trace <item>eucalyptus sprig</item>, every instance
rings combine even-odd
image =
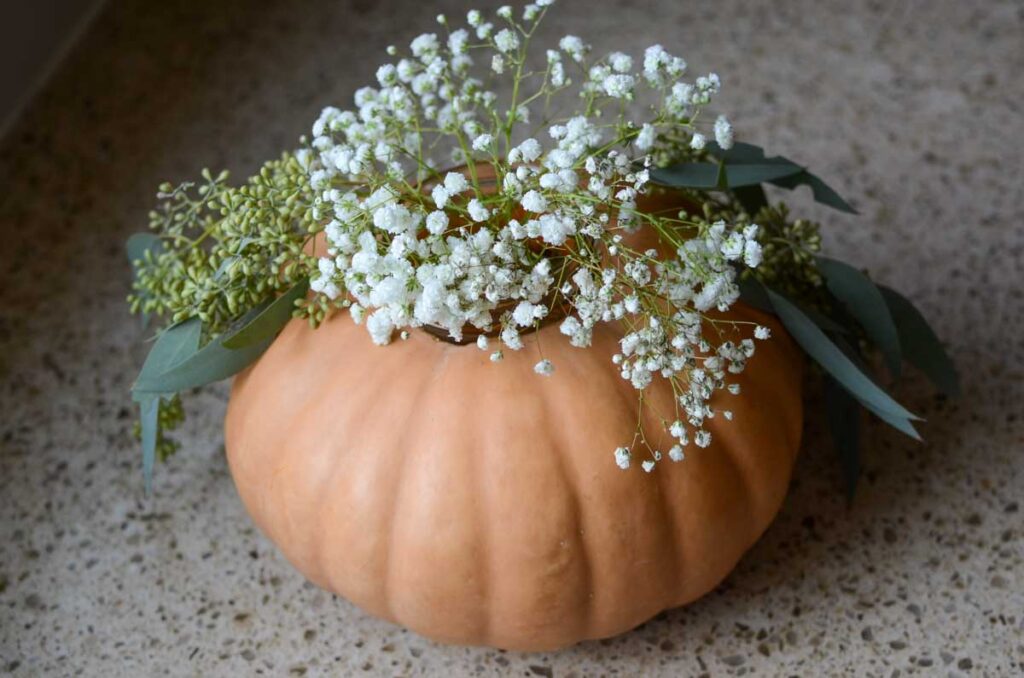
[[[314,195],[306,171],[295,154],[284,154],[281,159],[266,163],[261,171],[236,188],[227,184],[228,172],[214,176],[204,169],[201,184],[186,183],[175,187],[165,183],[160,189],[161,206],[150,214],[149,247],[133,255],[136,275],[129,301],[131,311],[159,315],[173,323],[196,317],[202,321],[206,337],[222,333],[232,322],[264,301],[308,278],[316,268],[316,259],[306,250],[319,225],[312,216]],[[306,315],[319,316],[316,307],[304,306]]]
[[[763,260],[756,270],[742,272],[741,299],[778,317],[786,329],[823,373],[825,384],[824,407],[841,460],[848,494],[852,495],[859,475],[859,432],[861,407],[909,437],[921,440],[914,424],[922,419],[902,406],[879,384],[868,364],[867,355],[880,352],[892,380],[899,378],[904,360],[920,368],[945,396],[959,396],[959,380],[954,366],[934,331],[910,301],[893,290],[872,281],[868,275],[849,264],[822,255],[817,223],[791,218],[785,204],[769,205],[764,188],[766,184],[792,189],[804,184],[810,187],[815,200],[843,212],[856,213],[838,193],[804,167],[782,156],[768,157],[760,147],[747,143],[736,143],[729,151],[713,143],[708,146],[706,157],[697,161],[687,160],[652,172],[652,178],[660,184],[686,190],[708,190],[709,196],[703,200],[705,214],[734,219],[740,224],[754,217],[761,228]]]
[[[326,299],[305,300],[305,291],[317,261],[309,246],[320,228],[314,216],[314,197],[300,151],[269,162],[239,187],[228,184],[228,173],[203,170],[201,181],[159,187],[159,207],[150,213],[150,231],[131,236],[126,247],[136,274],[128,301],[130,310],[145,317],[156,316],[165,324],[158,332],[146,365],[132,389],[141,410],[139,434],[142,439],[147,485],[155,455],[165,458],[176,448],[165,433],[185,418],[177,393],[231,376],[254,360],[280,327],[292,316],[307,318],[314,326],[322,320],[330,304]]]

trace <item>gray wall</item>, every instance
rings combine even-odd
[[[0,4],[0,138],[4,135],[22,108],[54,69],[96,13],[105,0],[3,0]]]

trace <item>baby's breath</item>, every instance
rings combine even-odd
[[[723,115],[706,127],[700,115],[721,87],[714,73],[686,80],[687,62],[655,44],[637,58],[620,51],[598,57],[581,37],[566,34],[553,49],[539,50],[547,67],[536,71],[530,58],[533,33],[550,1],[527,6],[519,24],[511,7],[501,7],[491,21],[483,11],[469,11],[465,29],[443,19],[447,36],[424,33],[377,71],[377,86],[361,88],[350,111],[328,106],[314,123],[309,177],[327,224],[330,263],[315,270],[312,288],[331,299],[351,298],[353,319],[364,322],[374,342],[383,345],[405,328],[436,327],[459,343],[471,329],[480,349],[489,351],[488,335],[512,352],[524,348],[523,336],[558,315],[560,332],[573,347],[588,348],[598,323],[617,323],[625,331],[613,360],[622,377],[642,392],[656,379],[669,379],[677,396],[672,434],[680,448],[692,440],[705,447],[711,439],[703,424],[716,414],[709,401],[746,363],[754,349],[739,326],[707,315],[726,310],[738,299],[737,272],[758,267],[763,255],[757,224],[644,213],[641,199],[652,191],[648,168],[659,161],[684,159],[703,149],[710,134],[723,149],[732,146],[733,128]],[[654,229],[662,250],[635,250],[626,236],[641,228]],[[558,113],[550,102],[571,92],[579,98],[573,113]],[[534,367],[539,375],[555,375],[557,366],[545,358]],[[511,94],[502,97],[485,83],[504,78]],[[631,445],[616,450],[616,463],[627,467]],[[650,449],[643,468],[649,472],[662,454]],[[625,102],[639,104],[644,118],[634,121]],[[566,74],[565,61],[572,63],[576,84]]]

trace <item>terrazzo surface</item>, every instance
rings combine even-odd
[[[567,676],[711,675],[1008,676],[1024,673],[1024,332],[1021,140],[1024,136],[1024,6],[1019,2],[711,2],[562,0],[545,34],[579,33],[601,48],[641,49],[654,41],[685,54],[695,70],[717,69],[727,86],[719,102],[737,122],[739,135],[810,165],[855,202],[860,218],[821,211],[802,194],[790,196],[799,208],[826,221],[828,248],[915,299],[945,339],[963,375],[964,397],[955,403],[938,398],[913,374],[898,389],[904,403],[927,418],[922,446],[876,424],[868,426],[864,480],[852,506],[842,499],[838,470],[817,414],[812,414],[789,496],[776,522],[720,588],[690,607],[667,612],[623,637],[535,655],[437,645],[376,619],[304,582],[250,523],[233,489],[222,450],[223,386],[192,397],[182,454],[157,470],[154,495],[143,495],[127,390],[143,355],[142,330],[121,304],[129,281],[120,243],[143,223],[158,182],[191,178],[205,165],[246,173],[303,134],[323,104],[345,102],[384,57],[383,48],[431,27],[436,12],[460,13],[461,2],[205,2],[113,0],[0,147],[0,670],[17,676],[470,675]]]

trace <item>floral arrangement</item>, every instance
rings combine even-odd
[[[722,316],[738,299],[775,314],[827,377],[826,398],[851,482],[856,476],[856,407],[861,406],[915,438],[914,416],[890,397],[870,375],[863,356],[876,347],[895,377],[904,358],[922,367],[947,394],[957,392],[956,374],[935,335],[909,301],[848,265],[821,255],[817,224],[790,216],[784,204],[770,205],[762,185],[810,187],[816,200],[845,212],[853,209],[805,167],[736,139],[728,117],[706,113],[722,85],[714,72],[689,79],[687,62],[656,44],[637,57],[619,52],[597,56],[581,38],[569,34],[547,49],[533,48],[533,35],[554,0],[538,0],[517,11],[505,5],[492,18],[472,10],[461,28],[439,15],[440,32],[422,34],[376,71],[376,85],[357,90],[353,109],[325,108],[298,149],[273,160],[239,187],[207,171],[200,182],[162,186],[148,232],[131,237],[127,247],[135,274],[130,310],[164,322],[134,388],[147,484],[155,457],[167,457],[176,445],[164,434],[184,417],[178,393],[229,377],[255,361],[289,319],[299,316],[315,327],[336,313],[348,313],[382,347],[420,330],[501,361],[506,352],[523,349],[523,335],[557,322],[564,341],[587,351],[596,323],[618,323],[623,335],[613,361],[644,407],[644,390],[655,378],[671,381],[677,410],[657,413],[676,443],[668,450],[650,449],[642,432],[594,461],[652,471],[664,456],[679,462],[687,445],[709,446],[705,420],[733,415],[711,403],[716,392],[740,393],[733,379],[755,355],[756,341],[771,340],[769,329]],[[649,209],[651,197],[672,193],[687,209]],[[535,365],[538,378],[557,378],[558,365],[542,358]]]

